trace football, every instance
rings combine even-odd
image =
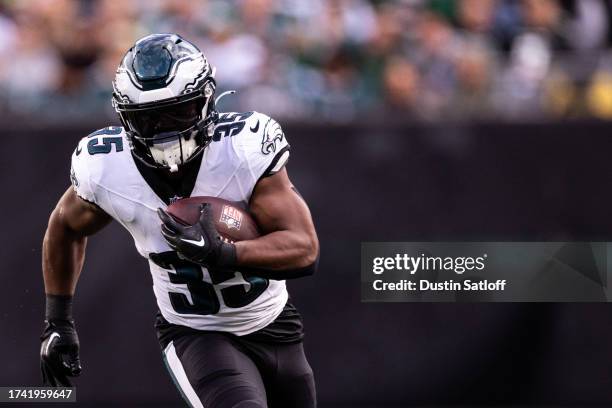
[[[228,201],[217,197],[202,196],[180,199],[173,203],[167,208],[167,212],[186,225],[192,225],[196,223],[200,216],[200,204],[207,203],[211,204],[213,217],[217,230],[222,237],[230,242],[236,242],[246,240],[255,239],[261,235],[258,228],[257,224],[248,211],[244,209],[240,203]]]

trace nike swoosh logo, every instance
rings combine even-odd
[[[82,150],[79,144],[76,149],[76,156],[78,156],[81,152]]]
[[[201,237],[199,241],[185,239],[181,238],[182,241],[195,245],[200,247],[204,247],[205,246],[205,242],[203,237]]]
[[[253,132],[256,133],[258,131],[259,127],[259,120],[258,120],[255,126],[249,129]]]
[[[51,345],[51,344],[56,337],[57,337],[59,340],[60,336],[57,332],[53,332],[55,333],[52,333],[46,345],[45,351],[45,355],[49,355],[49,349]]]

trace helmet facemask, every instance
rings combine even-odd
[[[188,162],[199,155],[211,140],[217,115],[214,105],[214,81],[210,80],[197,95],[193,95],[182,101],[169,101],[165,103],[120,106],[116,103],[116,108],[132,145],[134,155],[151,167],[160,167],[167,168],[172,172],[176,172],[179,166]]]

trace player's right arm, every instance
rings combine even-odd
[[[44,384],[50,386],[72,386],[68,376],[76,376],[80,374],[81,369],[78,351],[79,343],[72,315],[72,297],[83,265],[87,238],[101,229],[111,221],[111,217],[95,205],[79,197],[71,186],[63,195],[51,214],[44,238],[42,254],[43,260],[43,273],[46,297],[45,327],[41,340],[41,367]]]
[[[43,242],[43,272],[46,294],[55,295],[72,296],[84,261],[84,253],[88,235],[92,235],[100,230],[111,221],[111,217],[97,206],[78,197],[73,188],[68,188],[59,201],[51,214]]]

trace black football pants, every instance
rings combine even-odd
[[[306,359],[302,343],[279,343],[257,342],[232,335],[218,332],[186,331],[180,326],[171,325],[165,322],[163,332],[158,331],[166,365],[183,398],[193,407],[216,408],[258,408],[262,407],[277,408],[309,408],[316,407],[316,398],[313,372]]]

